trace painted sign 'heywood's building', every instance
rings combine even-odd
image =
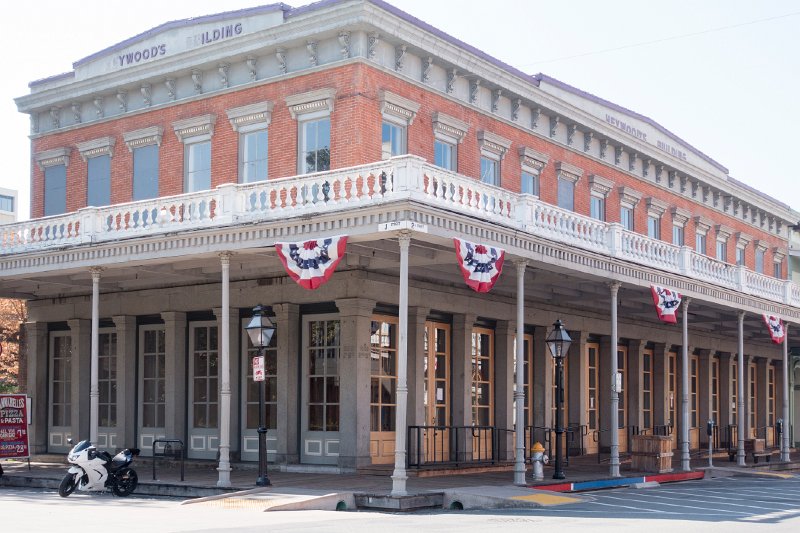
[[[298,8],[279,4],[168,23],[76,62],[74,72],[37,81],[16,104],[32,118],[32,220],[2,227],[3,296],[28,299],[28,391],[35,407],[31,445],[36,452],[64,452],[67,438],[89,435],[101,446],[150,448],[155,438],[182,438],[191,458],[220,459],[220,483],[229,483],[230,461],[254,461],[257,449],[258,389],[251,376],[254,351],[243,329],[257,303],[268,305],[277,329],[264,361],[269,459],[278,464],[335,465],[343,471],[396,460],[395,489],[402,493],[405,468],[521,460],[515,435],[542,441],[554,426],[553,363],[543,343],[550,324],[560,317],[574,341],[566,361],[566,415],[571,453],[612,453],[612,470],[632,435],[644,432],[670,434],[684,455],[708,441],[701,428],[707,419],[718,421],[712,444],[721,447],[756,435],[774,442],[785,396],[783,350],[771,342],[761,313],[792,324],[800,318],[800,288],[786,280],[788,226],[800,218],[789,206],[730,179],[724,167],[648,118],[543,75],[529,76],[379,0],[329,0]],[[666,287],[682,295],[677,326],[657,320],[650,286]],[[340,263],[323,274],[327,283],[298,284],[305,274],[332,259]],[[488,274],[471,281],[485,293],[468,289],[461,269]],[[515,417],[512,397],[516,381],[525,396]]]

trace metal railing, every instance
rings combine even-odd
[[[175,459],[180,461],[180,465],[181,481],[184,481],[185,467],[185,447],[183,441],[179,439],[154,439],[152,446],[152,479],[156,481],[156,467],[157,459],[161,458],[168,459]]]
[[[540,426],[527,426],[525,429],[525,435],[526,462],[530,462],[531,458],[531,450],[535,442],[540,442],[546,450],[549,457],[553,460],[555,452],[554,446],[556,441],[556,432],[555,428]],[[569,466],[569,456],[585,455],[586,451],[584,438],[588,435],[588,425],[572,425],[564,427],[565,443],[564,456],[562,459],[564,462],[564,466]]]
[[[624,430],[626,431],[626,438],[624,442],[619,444],[619,455],[620,461],[627,459],[630,451],[631,436],[642,434],[642,429],[637,425],[627,425],[617,428],[617,431]],[[601,434],[610,432],[610,429],[601,429],[599,430],[594,430],[592,434],[593,442],[597,443],[597,447],[598,451],[597,456],[597,463],[599,464],[610,461],[610,448],[603,454],[603,448],[600,446]]]
[[[407,468],[418,468],[440,466],[460,466],[474,464],[492,464],[513,459],[513,430],[502,429],[491,426],[463,426],[426,425],[422,426],[409,426],[407,438]]]

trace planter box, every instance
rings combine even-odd
[[[632,470],[637,471],[659,473],[666,473],[672,471],[672,440],[670,436],[648,435],[635,435],[631,437],[631,442]]]

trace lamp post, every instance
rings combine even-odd
[[[264,368],[263,351],[269,345],[276,328],[264,313],[265,309],[259,304],[253,310],[253,317],[245,328],[253,345],[257,349],[258,357],[263,359],[260,367]],[[266,392],[266,383],[262,374],[259,389],[259,425],[258,429],[259,473],[256,483],[257,486],[268,486],[272,484],[267,476],[266,427],[265,398]]]
[[[555,468],[553,479],[565,479],[565,474],[562,467],[562,443],[564,430],[563,423],[563,390],[564,386],[563,379],[563,361],[566,356],[572,340],[565,329],[560,319],[553,324],[554,328],[547,337],[546,342],[552,356],[556,363],[556,445]]]

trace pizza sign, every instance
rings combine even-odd
[[[29,405],[27,396],[18,394],[2,394],[0,398],[0,459],[11,458],[26,458],[30,457],[28,435],[28,427]]]
[[[262,356],[256,356],[252,358],[253,372],[253,380],[256,382],[265,381],[265,358]]]

